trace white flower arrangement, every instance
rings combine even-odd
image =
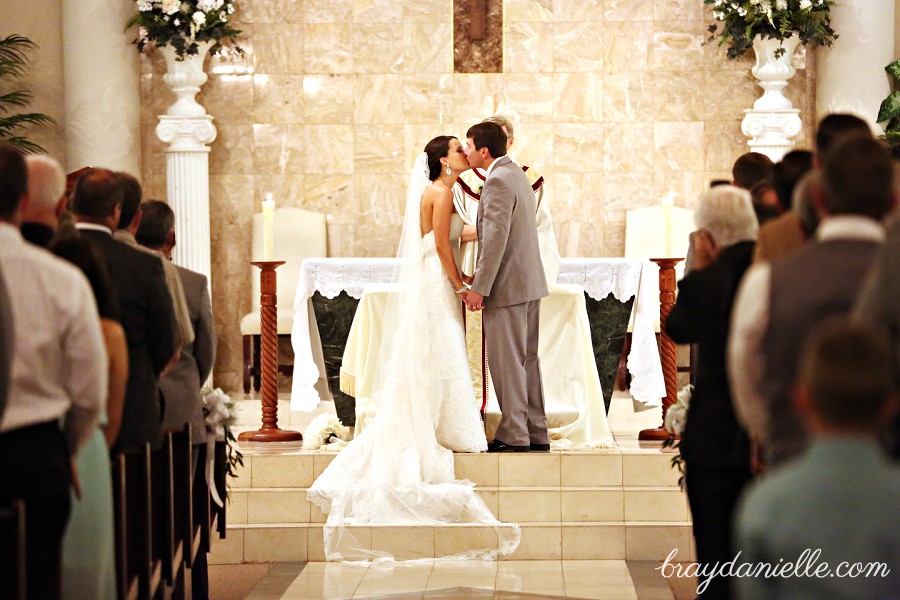
[[[218,441],[225,441],[227,450],[226,472],[229,477],[236,477],[236,466],[243,466],[243,454],[237,449],[236,440],[231,429],[237,421],[237,416],[235,402],[219,388],[212,389],[206,388],[201,392],[204,404],[205,421],[208,433]]]
[[[136,12],[127,23],[126,28],[137,25],[139,29],[138,36],[134,41],[141,53],[147,43],[160,47],[169,46],[175,49],[178,59],[183,60],[186,56],[198,54],[198,43],[213,42],[210,53],[217,54],[223,49],[222,43],[232,43],[241,32],[230,25],[229,20],[235,11],[235,0],[134,0]],[[241,54],[241,49],[235,46],[235,51]]]
[[[325,446],[334,445],[336,449],[340,449],[350,441],[350,431],[335,415],[327,414],[321,414],[314,418],[303,434],[303,448],[306,450],[317,450]]]
[[[681,389],[677,394],[677,402],[669,407],[666,415],[664,427],[670,434],[679,435],[683,432],[693,390],[693,385],[689,384]]]
[[[830,46],[838,36],[831,27],[831,9],[836,3],[832,0],[704,0],[704,4],[712,8],[712,17],[716,21],[707,28],[710,33],[709,41],[719,40],[719,45],[728,44],[727,56],[732,59],[740,58],[752,47],[754,36],[784,40],[797,33],[802,45]],[[785,52],[782,47],[776,50],[776,56],[780,56],[778,50]]]

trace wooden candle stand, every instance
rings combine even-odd
[[[280,429],[277,424],[278,420],[277,360],[278,356],[277,305],[277,285],[276,270],[285,261],[262,261],[250,263],[260,269],[260,326],[261,340],[260,344],[262,424],[260,430],[244,432],[237,437],[241,441],[264,442],[302,441],[302,436],[299,432]]]
[[[662,424],[659,428],[641,430],[637,439],[648,441],[652,440],[656,441],[668,439],[672,435],[664,429],[665,418],[670,406],[677,402],[677,366],[676,345],[666,333],[666,320],[675,302],[676,281],[675,276],[675,267],[683,258],[656,258],[650,260],[659,266],[660,314],[660,332],[659,349],[666,390],[666,395],[662,403]]]

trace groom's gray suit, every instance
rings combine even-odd
[[[481,193],[477,223],[479,253],[472,290],[484,296],[483,325],[492,378],[503,417],[494,438],[513,447],[549,443],[538,352],[538,335],[541,298],[549,294],[543,270],[535,221],[536,199],[527,176],[508,156],[502,156],[494,162]]]

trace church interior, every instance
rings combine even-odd
[[[190,429],[165,433],[161,448],[111,457],[114,516],[114,589],[72,591],[63,566],[26,564],[24,552],[0,551],[9,598],[29,598],[31,572],[63,573],[59,598],[457,598],[614,599],[761,598],[737,577],[732,588],[698,589],[706,574],[670,575],[704,560],[710,524],[698,517],[700,483],[684,485],[684,459],[662,419],[678,405],[689,383],[698,391],[697,373],[710,368],[706,331],[686,343],[666,333],[666,318],[678,305],[684,279],[724,263],[726,243],[716,246],[711,267],[694,232],[713,204],[711,181],[737,190],[736,159],[753,151],[777,171],[788,151],[817,151],[819,123],[831,113],[859,116],[878,140],[888,126],[878,119],[884,97],[897,104],[889,127],[900,126],[900,92],[884,68],[900,58],[900,0],[724,0],[223,0],[35,0],[0,3],[0,39],[15,33],[34,41],[23,76],[7,80],[0,60],[0,95],[19,87],[32,92],[27,108],[53,119],[24,133],[70,175],[95,168],[130,174],[139,181],[139,198],[163,201],[174,210],[173,264],[206,276],[215,359],[204,385],[209,442],[198,444]],[[496,544],[495,530],[466,523],[362,523],[349,526],[370,561],[342,562],[326,555],[329,516],[308,495],[314,483],[347,444],[375,419],[377,405],[367,404],[379,368],[379,325],[394,272],[411,167],[430,138],[453,135],[465,145],[468,128],[495,114],[509,120],[510,156],[534,182],[557,258],[541,310],[541,358],[551,451],[453,453],[455,480],[467,480],[498,522],[515,524],[522,537],[513,552],[488,560],[460,558],[473,546]],[[828,5],[836,38],[826,46],[801,42],[786,59],[792,73],[780,87],[755,72],[757,45],[733,59],[712,32],[716,10],[759,3],[805,11]],[[150,42],[138,53],[139,27],[125,24],[146,5],[180,11],[234,6],[226,22],[241,33],[198,60],[182,61]],[[482,315],[470,312],[464,319],[472,389],[491,441],[501,419],[494,373],[487,375]],[[720,446],[737,445],[747,413],[728,404],[704,426],[721,433],[733,421],[736,433]],[[26,518],[9,516],[0,465],[0,539],[24,541]],[[895,453],[885,472],[880,498],[899,498]],[[715,459],[704,473],[707,492],[728,479]],[[733,282],[727,307],[753,305]],[[810,160],[828,186],[829,176],[825,154]],[[887,216],[881,235],[888,257],[894,228]],[[0,405],[0,449],[12,439]],[[897,553],[884,580],[900,585]],[[719,370],[734,357],[720,339]],[[11,409],[19,361],[12,347]],[[748,187],[739,198],[754,209],[758,198]],[[773,296],[763,320],[781,318]],[[730,310],[702,322],[722,321],[727,332]],[[764,93],[780,99],[774,108],[759,100]],[[877,561],[882,556],[871,553],[846,560]],[[893,531],[889,548],[900,551],[900,535]],[[773,261],[771,285],[784,281]],[[900,139],[892,138],[895,171]]]

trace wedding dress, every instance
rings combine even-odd
[[[451,558],[494,557],[514,551],[521,539],[518,525],[499,523],[475,491],[473,482],[455,479],[452,449],[467,452],[486,451],[486,442],[469,372],[460,304],[441,265],[435,246],[434,232],[420,236],[419,213],[422,195],[429,184],[426,154],[417,158],[410,184],[399,253],[401,264],[399,291],[391,295],[385,314],[379,355],[385,357],[373,384],[373,400],[379,408],[365,429],[340,452],[309,489],[307,498],[328,515],[323,532],[327,560],[392,560],[391,554],[369,547],[367,532],[369,526],[435,526],[453,524],[478,525],[492,529],[497,536],[476,536],[480,541],[491,538],[496,542],[483,546],[473,538],[473,547],[456,551]],[[458,237],[463,225],[458,217],[450,225]]]

